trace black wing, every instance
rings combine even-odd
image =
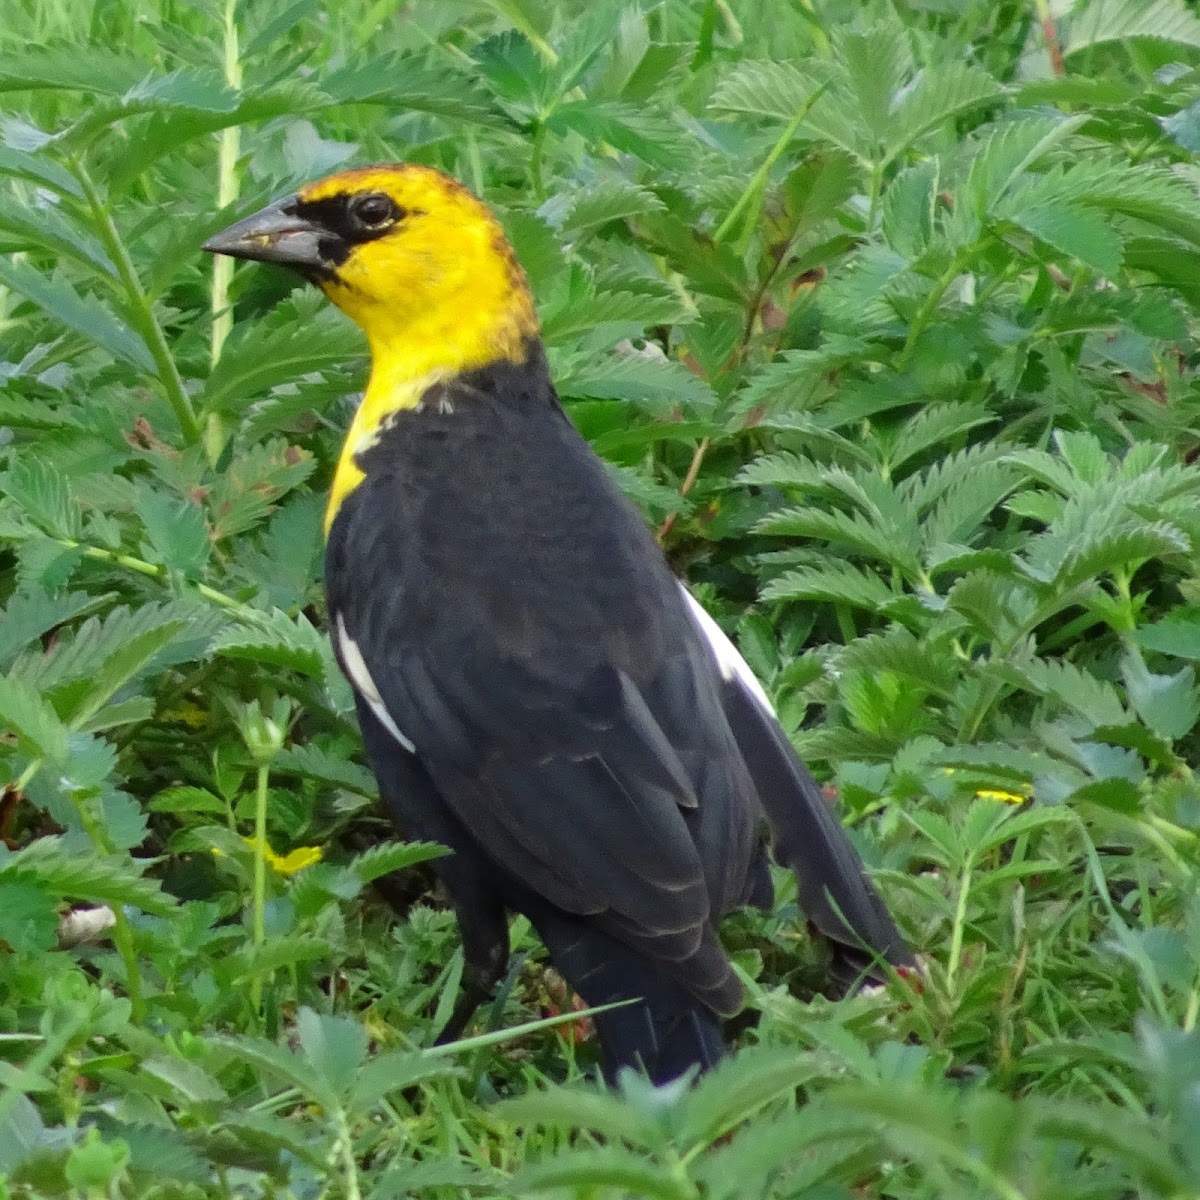
[[[816,927],[836,944],[852,975],[865,971],[880,978],[883,973],[871,967],[877,957],[895,965],[910,965],[914,958],[876,889],[864,872],[862,862],[821,791],[784,732],[763,689],[730,641],[694,598],[685,592],[693,621],[708,643],[721,681],[722,705],[743,759],[748,765],[756,793],[770,824],[775,859],[795,872],[801,908]]]
[[[758,850],[758,806],[725,717],[707,649],[692,627],[675,582],[643,523],[560,411],[541,413],[537,436],[498,406],[475,418],[470,411],[430,412],[386,435],[404,468],[372,472],[345,504],[331,539],[331,607],[342,664],[382,723],[409,746],[462,826],[515,883],[570,914],[584,915],[676,976],[718,1012],[736,1010],[742,992],[712,929],[714,919],[747,898]],[[457,492],[429,468],[440,442],[419,453],[413,443],[440,427],[454,438],[455,470],[471,482]]]

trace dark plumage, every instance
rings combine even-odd
[[[436,863],[458,912],[466,963],[464,994],[447,1031],[455,1036],[506,969],[509,910],[528,914],[562,975],[590,1005],[637,1001],[596,1018],[606,1076],[639,1064],[658,1082],[715,1062],[724,1050],[720,1019],[739,1009],[743,990],[717,937],[719,919],[738,905],[772,903],[767,834],[778,859],[796,871],[804,910],[856,971],[912,957],[845,835],[733,646],[672,575],[645,523],[564,414],[552,387],[523,275],[493,217],[463,186],[427,168],[393,166],[346,172],[303,189],[212,239],[209,249],[284,264],[312,280],[362,325],[372,343],[373,375],[339,461],[329,506],[326,573],[331,631],[340,662],[355,688],[367,752],[388,808],[408,836],[444,842],[454,853]]]
[[[771,902],[762,817],[772,817],[780,859],[797,868],[806,909],[828,934],[852,940],[840,911],[872,950],[901,963],[908,953],[852,848],[779,726],[737,678],[726,680],[647,527],[559,407],[538,345],[524,364],[495,364],[430,390],[421,410],[398,413],[375,447],[358,457],[367,477],[345,502],[330,531],[326,568],[330,607],[361,654],[385,709],[416,752],[411,754],[360,704],[368,751],[389,807],[411,835],[443,841],[456,851],[442,868],[464,932],[474,996],[484,996],[503,971],[507,955],[506,907],[529,915],[561,972],[590,1005],[646,995],[653,1010],[604,1014],[596,1020],[609,1070],[641,1060],[654,1078],[666,1079],[693,1062],[710,1064],[722,1045],[716,1016],[736,1012],[743,993],[715,933],[714,921],[741,904]]]

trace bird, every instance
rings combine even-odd
[[[528,281],[494,212],[465,185],[431,166],[401,163],[352,168],[310,183],[217,233],[203,244],[208,252],[280,265],[309,281],[363,329],[370,351],[370,374],[334,470],[325,519],[328,623],[336,658],[351,683],[364,744],[385,807],[404,835],[445,844],[451,852],[434,864],[457,917],[465,963],[460,995],[440,1040],[458,1038],[508,969],[510,913],[525,914],[573,992],[592,1008],[603,1078],[611,1084],[629,1067],[660,1084],[713,1067],[727,1051],[723,1022],[744,1006],[744,987],[718,937],[720,920],[736,907],[773,905],[770,858],[795,872],[801,909],[860,979],[913,964],[912,953],[825,797],[789,740],[763,688],[730,640],[670,568],[649,526],[564,411],[553,385]]]

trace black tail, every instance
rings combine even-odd
[[[722,1057],[726,1049],[719,1017],[678,983],[662,973],[658,966],[610,935],[581,919],[548,906],[529,913],[557,969],[591,1008],[621,1001],[636,1001],[593,1017],[601,1050],[603,1075],[611,1086],[623,1067],[644,1070],[652,1082],[662,1084],[678,1077],[694,1066],[708,1070]]]
[[[724,684],[722,695],[727,717],[773,832],[775,858],[796,873],[801,907],[815,926],[835,943],[843,965],[855,977],[864,971],[882,978],[883,972],[869,970],[876,957],[895,965],[912,965],[913,956],[877,891],[865,873],[862,862],[817,785],[777,721],[735,676]]]

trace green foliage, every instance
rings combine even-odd
[[[0,986],[0,1193],[17,1197],[491,1196],[1167,1198],[1196,1192],[1200,1119],[1200,796],[1193,774],[1200,714],[1200,388],[1194,378],[1200,298],[1200,21],[1184,0],[1081,0],[1073,5],[963,3],[472,0],[385,5],[155,0],[10,0],[0,32]],[[735,916],[724,930],[759,1018],[732,1059],[696,1086],[599,1088],[585,1079],[595,1049],[571,1009],[523,919],[506,985],[460,1047],[435,1048],[463,971],[452,919],[420,866],[441,848],[397,841],[375,810],[348,694],[322,629],[322,499],[364,371],[360,335],[314,293],[267,269],[206,262],[197,246],[232,217],[342,164],[395,159],[439,165],[479,190],[498,210],[534,286],[554,372],[569,412],[657,527],[670,559],[740,644],[845,817],[927,970],[873,994],[823,999],[824,961],[797,919],[793,882],[780,875],[775,913]]]

